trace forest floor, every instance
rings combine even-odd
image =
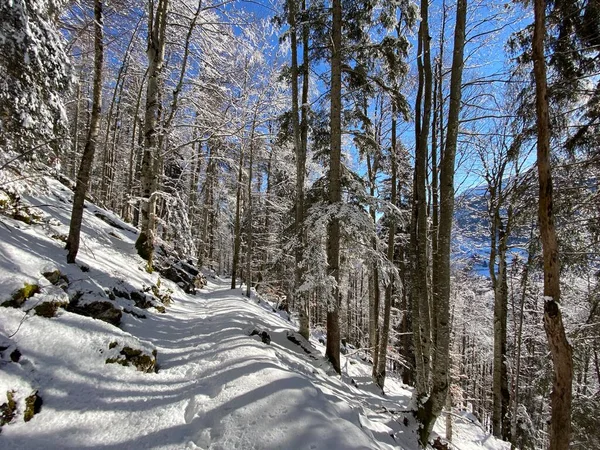
[[[397,379],[387,377],[384,396],[370,381],[370,367],[357,351],[342,357],[342,376],[335,374],[323,356],[324,348],[315,334],[308,343],[295,333],[296,323],[259,296],[243,297],[240,289],[230,290],[228,280],[209,275],[208,285],[195,295],[187,295],[176,285],[144,270],[144,262],[135,253],[136,230],[110,212],[87,203],[78,265],[67,265],[62,237],[67,233],[72,191],[48,176],[33,182],[11,182],[10,195],[0,189],[0,200],[7,200],[0,218],[0,305],[25,286],[37,285],[36,293],[18,307],[0,307],[0,424],[0,449],[148,449],[275,450],[416,449],[415,423],[408,411],[412,392]],[[59,308],[53,318],[42,317],[34,312],[39,304],[73,300],[74,296],[111,302],[123,313],[119,327]],[[450,448],[501,450],[510,446],[489,436],[470,414],[457,411],[454,420],[454,438]],[[152,287],[173,299],[163,314],[158,308],[140,309],[132,301],[109,296],[115,289],[148,291]],[[158,370],[144,373],[131,366],[105,363],[109,359],[119,359],[127,346],[150,356],[156,349]],[[32,419],[25,422],[26,398],[36,390],[44,403]],[[42,275],[56,271],[65,277],[63,285]],[[266,344],[259,335],[249,336],[253,330],[269,332],[270,342]],[[18,194],[18,205],[8,210],[11,194]],[[444,420],[440,419],[435,431],[444,437]],[[32,217],[27,222],[17,216],[15,208]],[[14,401],[12,414],[7,414],[9,392]],[[7,174],[0,172],[0,186],[7,186]]]

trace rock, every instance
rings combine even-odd
[[[12,362],[19,362],[20,358],[21,358],[22,354],[18,349],[15,349],[14,351],[10,353],[10,358]]]
[[[42,274],[48,281],[54,285],[56,285],[59,281],[61,277],[61,272],[58,270],[53,270],[55,271],[50,271],[42,273]]]
[[[0,361],[4,361],[8,362],[9,358],[11,362],[19,362],[22,355],[21,353],[15,345],[8,341],[4,345],[0,345]]]
[[[438,450],[449,450],[448,444],[442,442],[439,436],[438,436],[434,442],[432,446],[433,449]]]
[[[9,423],[13,420],[16,412],[16,403],[14,397],[14,391],[7,391],[6,395],[8,401],[0,405],[0,427]]]
[[[193,276],[197,276],[200,274],[199,270],[194,267],[191,263],[182,261],[178,264],[180,264],[183,270],[184,270]]]
[[[157,306],[158,302],[154,301],[153,297],[143,292],[135,291],[130,292],[130,299],[134,301],[136,307],[143,309],[147,309],[154,306]],[[164,306],[163,311],[164,313]]]
[[[201,289],[206,286],[207,281],[203,274],[190,264],[184,261],[173,261],[163,257],[156,261],[155,267],[163,277],[178,284],[187,294],[195,294],[197,289]]]
[[[38,391],[36,391],[25,399],[25,403],[24,420],[26,422],[30,421],[34,416],[40,412],[42,407],[43,401],[41,397],[38,393]]]
[[[40,289],[38,285],[34,284],[25,283],[24,287],[14,292],[13,293],[10,300],[3,302],[0,306],[20,308],[24,304],[27,299],[40,292]]]
[[[57,269],[53,271],[43,272],[42,274],[52,285],[58,286],[64,289],[69,284],[69,280],[66,275],[63,274]]]
[[[129,292],[122,290],[121,290],[118,288],[114,287],[112,290],[113,294],[117,297],[124,298],[130,300],[131,300],[131,296]]]
[[[152,355],[148,355],[141,350],[125,346],[119,353],[117,357],[107,359],[106,364],[116,363],[125,366],[133,365],[138,370],[147,373],[156,372],[157,368],[156,363],[157,351],[153,349]],[[115,348],[111,347],[108,348]]]
[[[122,316],[122,311],[117,306],[110,302],[101,300],[82,303],[78,300],[74,301],[72,299],[71,302],[67,307],[67,311],[89,317],[104,321],[113,325],[119,326]]]
[[[271,338],[268,332],[264,330],[261,330],[253,329],[250,334],[250,336],[258,335],[261,339],[262,342],[268,345],[270,344],[271,340]]]
[[[61,307],[67,306],[68,302],[63,303],[54,301],[50,301],[46,302],[43,302],[33,308],[36,313],[36,315],[44,317],[49,318],[55,317],[58,310]]]
[[[316,351],[311,345],[303,336],[298,333],[291,331],[287,331],[286,336],[289,341],[297,345],[308,355],[313,359],[319,359],[315,355]]]

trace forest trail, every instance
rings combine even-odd
[[[242,297],[239,290],[230,290],[228,281],[216,279],[197,296],[174,293],[174,302],[165,314],[152,314],[142,321],[128,315],[122,325],[123,330],[155,346],[158,351],[158,374],[145,374],[116,365],[97,367],[77,367],[77,353],[82,350],[76,338],[69,339],[73,348],[64,350],[73,358],[71,362],[47,359],[42,362],[53,376],[40,380],[40,389],[44,394],[43,414],[28,423],[16,423],[4,428],[0,437],[0,447],[15,449],[202,449],[209,450],[372,449],[397,448],[389,435],[390,429],[384,425],[373,427],[359,401],[348,402],[350,393],[341,379],[328,373],[328,365],[321,356],[310,355],[286,338],[293,328],[292,324],[275,313],[269,305]],[[273,340],[269,345],[248,333],[254,328],[268,330]],[[41,356],[27,350],[27,339],[22,339],[20,344],[35,366],[42,364]],[[25,323],[32,327],[49,322],[45,319],[33,317]],[[54,320],[67,321],[80,316],[64,313]]]
[[[44,222],[28,225],[3,215],[0,230],[0,299],[8,298],[26,283],[41,285],[41,292],[28,299],[22,308],[0,307],[0,344],[9,350],[0,353],[0,397],[13,391],[18,407],[14,418],[1,428],[0,449],[129,450],[155,449],[192,450],[313,450],[416,449],[415,423],[409,410],[412,391],[393,377],[387,377],[385,398],[371,381],[371,367],[363,350],[342,355],[342,376],[335,374],[323,356],[325,347],[318,342],[324,331],[316,327],[309,343],[295,333],[297,325],[259,296],[243,297],[240,289],[230,290],[230,281],[209,276],[208,285],[195,295],[187,295],[174,283],[148,271],[134,249],[138,231],[111,213],[89,203],[84,213],[83,246],[76,264],[66,264],[64,242],[56,237],[67,233],[70,191],[54,179],[45,178],[43,183],[23,186],[23,199],[30,204],[49,205],[48,212],[38,211]],[[59,308],[53,318],[42,317],[31,311],[41,302],[69,300],[82,294],[85,299],[109,302],[123,313],[119,327]],[[460,450],[482,449],[495,450],[507,448],[470,421],[455,420],[454,430]],[[146,373],[108,362],[127,346],[149,355],[157,349],[158,373]],[[154,308],[142,309],[120,296],[110,300],[111,292],[153,292],[170,293],[173,301],[163,314]],[[24,399],[36,390],[44,401],[40,412],[24,423]],[[68,280],[66,292],[42,275],[58,270]],[[267,331],[271,337],[268,344],[250,333],[254,330]],[[7,355],[16,347],[22,355],[16,364]],[[444,421],[438,421],[435,432],[444,435]]]

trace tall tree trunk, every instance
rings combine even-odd
[[[432,88],[428,18],[428,0],[421,0],[421,22],[418,35],[418,56],[417,61],[419,80],[415,110],[415,140],[416,144],[413,186],[413,199],[410,244],[412,257],[411,272],[412,278],[411,291],[413,331],[413,341],[415,353],[416,368],[416,378],[415,393],[419,402],[426,397],[430,386],[431,356],[431,316],[429,296],[428,266],[426,177],[428,153],[428,141],[431,116]]]
[[[242,149],[240,149],[240,153],[238,171],[236,197],[236,211],[234,229],[234,248],[232,265],[231,284],[231,289],[236,289],[236,280],[240,263],[241,237],[241,210],[242,190],[243,162],[244,158]]]
[[[395,277],[391,276],[385,292],[384,313],[379,345],[379,351],[377,367],[374,376],[376,384],[383,390],[385,382],[386,372],[387,348],[389,337],[390,320]],[[395,206],[397,202],[397,172],[396,149],[396,108],[392,107],[392,127],[390,156],[391,158],[391,190],[390,203]],[[392,212],[389,219],[390,221],[388,239],[387,258],[392,266],[394,263],[396,222]]]
[[[514,371],[513,392],[513,408],[511,420],[511,448],[516,448],[517,436],[517,429],[518,407],[520,403],[520,383],[521,361],[522,343],[525,303],[529,281],[529,272],[534,260],[535,248],[535,244],[534,229],[532,225],[528,250],[527,260],[521,274],[521,291],[519,313],[519,319],[516,334],[515,354],[516,366]]]
[[[77,83],[75,106],[73,129],[74,130],[73,135],[72,144],[73,142],[73,156],[69,162],[70,170],[70,175],[72,179],[75,179],[76,173],[76,162],[78,158],[79,144],[79,122],[81,99],[81,94],[82,74],[80,73]]]
[[[247,251],[246,255],[247,261],[246,260],[247,267],[246,274],[246,297],[251,298],[252,273],[253,237],[252,221],[253,217],[252,187],[253,173],[253,165],[254,141],[256,122],[257,118],[258,102],[256,108],[254,115],[249,145],[249,167],[248,172],[247,195],[248,195],[247,210],[248,223],[247,228]]]
[[[136,143],[139,142],[139,137],[136,133],[139,121],[138,115],[141,104],[143,89],[148,71],[147,69],[142,79],[137,93],[134,113],[132,118],[133,122],[131,141],[131,146],[129,158],[129,168],[127,180],[127,198],[131,199],[134,195],[134,179],[137,174],[136,169],[138,165],[137,161],[139,157],[137,150],[140,146]],[[124,208],[124,219],[128,222],[133,221],[133,206],[129,199]]]
[[[341,0],[332,0],[332,36],[331,59],[331,85],[330,89],[331,97],[330,128],[330,164],[328,176],[329,205],[338,209],[342,201],[341,190],[341,55],[342,15]],[[328,223],[328,236],[327,251],[328,275],[333,278],[335,284],[328,295],[327,328],[327,338],[326,355],[336,372],[341,373],[340,354],[339,308],[340,254],[340,219],[335,213]]]
[[[553,191],[550,158],[550,124],[545,60],[544,55],[545,21],[546,0],[534,0],[534,32],[532,45],[536,91],[537,145],[537,164],[539,184],[539,192],[538,215],[542,248],[544,272],[544,326],[551,353],[554,368],[553,391],[551,395],[551,417],[549,439],[549,450],[561,450],[568,449],[571,435],[571,414],[573,369],[572,350],[565,333],[560,307],[559,256],[553,213]]]
[[[375,380],[378,365],[379,351],[379,336],[380,332],[379,327],[380,297],[381,299],[380,286],[379,268],[376,261],[373,260],[371,269],[372,273],[370,281],[371,283],[370,289],[369,318],[369,344],[373,361],[372,376]],[[369,195],[374,198],[376,190],[376,177],[378,168],[377,155],[366,154],[367,166],[367,172],[369,183]],[[369,208],[369,212],[374,229],[376,226],[376,208],[372,204]],[[374,234],[371,244],[374,252],[378,252],[378,237]],[[367,114],[365,105],[365,115]]]
[[[104,55],[103,32],[103,4],[101,0],[94,0],[94,42],[95,46],[94,65],[93,100],[89,130],[77,178],[69,231],[66,245],[67,253],[67,263],[74,263],[77,255],[80,243],[80,235],[85,197],[88,188],[91,169],[99,133],[101,107],[102,99],[102,82]]]
[[[421,425],[419,438],[421,446],[425,448],[433,426],[444,405],[449,386],[449,367],[450,317],[449,311],[450,297],[450,268],[451,236],[454,207],[454,184],[455,162],[459,128],[459,114],[461,105],[462,75],[464,64],[464,53],[467,0],[458,0],[455,26],[453,58],[450,85],[450,101],[448,119],[446,145],[440,162],[440,211],[438,235],[438,254],[434,256],[434,270],[435,276],[433,294],[434,299],[436,339],[434,346],[432,373],[432,387],[428,400],[418,409],[417,416]]]
[[[302,38],[303,57],[302,74],[301,115],[300,128],[301,162],[300,166],[303,182],[305,177],[306,167],[306,160],[308,149],[308,126],[309,102],[308,98],[309,88],[309,25],[306,17],[307,7],[307,0],[302,0],[302,11],[303,15]],[[310,321],[309,320],[309,299],[308,295],[301,296],[300,315],[300,332],[304,337],[308,339]],[[304,220],[304,188],[303,184],[301,192],[302,196],[301,200],[302,210],[302,224]],[[305,268],[302,268],[301,279],[304,277]],[[303,235],[302,244],[306,240],[304,231]]]
[[[156,171],[160,159],[158,143],[158,122],[160,114],[161,85],[160,78],[163,69],[166,32],[167,15],[169,0],[159,0],[155,10],[154,5],[154,0],[149,0],[148,29],[148,45],[147,49],[148,63],[148,79],[146,95],[146,107],[144,125],[144,149],[142,161],[141,175],[142,199],[140,211],[141,219],[141,229],[140,234],[135,244],[138,254],[148,261],[148,269],[152,271],[152,260],[154,248],[154,226],[155,204],[154,200],[158,173]]]
[[[306,292],[302,293],[299,289],[303,282],[303,270],[302,265],[305,242],[304,241],[304,187],[306,159],[306,148],[302,140],[298,101],[299,91],[298,76],[299,78],[298,57],[297,2],[293,0],[288,3],[288,22],[290,26],[291,48],[291,61],[292,121],[293,136],[296,164],[295,209],[295,232],[296,236],[294,278],[294,302],[299,311],[299,333],[308,340],[309,334],[309,319],[307,309],[308,305]],[[307,54],[307,48],[303,46],[303,52]]]
[[[494,273],[492,279],[494,291],[494,346],[492,390],[493,394],[492,417],[492,427],[494,435],[499,438],[506,440],[510,440],[510,428],[509,411],[510,395],[508,385],[507,356],[507,326],[508,304],[507,258],[508,241],[512,211],[511,205],[508,209],[508,219],[504,228],[500,214],[500,209],[503,204],[501,192],[497,193],[497,201],[493,215],[493,237],[492,242],[495,247],[496,235],[498,242],[497,250],[498,262],[498,275],[495,274],[495,248],[492,249],[490,260],[490,271]],[[503,179],[502,170],[495,187],[494,191],[501,191]]]

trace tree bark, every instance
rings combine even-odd
[[[507,327],[508,303],[507,262],[506,258],[512,211],[511,206],[508,207],[509,215],[505,228],[500,215],[500,208],[503,203],[500,198],[502,194],[498,194],[498,202],[493,213],[494,219],[493,234],[498,236],[498,274],[492,278],[494,291],[494,346],[493,369],[493,394],[492,423],[493,433],[496,437],[506,440],[510,440],[510,432],[509,409],[510,395],[508,385],[507,356]],[[503,178],[501,175],[495,188],[501,191]],[[494,260],[490,260],[490,271],[495,271],[495,255]]]
[[[374,377],[376,384],[383,390],[385,385],[386,371],[387,349],[389,334],[391,312],[395,278],[392,276],[386,288],[385,295],[384,312],[379,345],[379,349],[378,362]],[[390,203],[395,206],[397,202],[397,172],[396,149],[396,119],[395,117],[396,111],[394,106],[392,109],[392,127],[390,157],[391,157],[391,190]],[[395,217],[391,214],[389,227],[388,238],[387,258],[391,265],[394,265],[395,243],[395,236],[396,230]]]
[[[249,163],[248,174],[247,193],[248,197],[247,210],[248,223],[247,227],[247,251],[246,255],[247,261],[246,260],[247,267],[246,274],[247,272],[246,281],[246,297],[251,298],[252,272],[253,242],[253,231],[252,226],[253,212],[252,191],[253,169],[254,137],[257,117],[258,103],[254,114],[249,145]]]
[[[307,309],[308,305],[306,293],[301,293],[299,289],[303,282],[303,271],[302,264],[305,244],[304,240],[304,186],[306,166],[306,146],[304,145],[299,115],[299,107],[298,100],[299,92],[298,79],[299,75],[298,58],[297,2],[293,0],[288,2],[288,22],[290,27],[291,49],[291,62],[292,120],[293,138],[296,162],[295,211],[295,221],[294,225],[296,237],[294,276],[294,302],[299,311],[299,333],[308,340],[309,334],[309,319]],[[303,50],[306,59],[308,49],[304,45]],[[303,102],[304,100],[304,85],[303,87]]]
[[[67,253],[67,263],[75,263],[80,243],[80,235],[85,198],[89,183],[90,174],[99,133],[102,96],[102,82],[104,55],[103,32],[103,4],[101,0],[94,0],[94,40],[95,46],[93,94],[92,109],[89,130],[77,178],[69,231],[66,245]]]
[[[341,203],[341,67],[341,53],[342,15],[341,0],[332,0],[332,36],[331,59],[331,80],[330,145],[330,164],[328,176],[329,196],[329,205],[337,210]],[[341,373],[340,358],[339,302],[340,260],[340,220],[335,212],[328,223],[328,238],[327,251],[328,273],[335,285],[331,287],[327,315],[327,338],[326,355],[336,372]]]
[[[372,371],[372,377],[375,379],[378,366],[380,334],[379,323],[380,301],[381,297],[380,286],[379,268],[376,261],[372,261],[372,270],[370,291],[369,316],[369,347],[370,345],[373,364]],[[367,173],[369,181],[369,195],[374,198],[376,190],[376,177],[379,166],[376,155],[366,154],[367,168]],[[376,226],[376,208],[372,204],[369,208],[369,212],[374,229]],[[378,252],[378,238],[374,234],[371,244],[374,252]],[[367,114],[365,104],[365,115]]]
[[[244,158],[242,149],[240,149],[237,184],[236,199],[236,211],[234,229],[234,249],[232,266],[231,285],[231,289],[236,289],[236,281],[239,264],[241,244],[241,205],[242,183],[243,171],[242,167]]]
[[[139,255],[148,261],[148,270],[152,270],[152,260],[154,248],[155,197],[157,170],[159,158],[158,135],[158,123],[160,112],[161,85],[160,78],[163,69],[165,45],[165,37],[169,0],[159,0],[155,11],[154,0],[149,0],[148,29],[148,46],[147,50],[148,62],[148,79],[146,95],[146,107],[144,125],[144,150],[142,160],[141,176],[142,198],[140,210],[141,222],[141,231],[135,245]]]
[[[549,439],[549,450],[568,450],[571,434],[571,414],[573,369],[572,350],[565,333],[560,306],[559,254],[553,215],[553,190],[550,159],[550,124],[545,60],[544,55],[545,23],[545,0],[534,0],[534,32],[532,46],[536,92],[537,142],[537,164],[539,187],[538,217],[542,247],[544,274],[544,327],[549,345],[554,368],[553,390],[551,396],[551,415]]]
[[[426,397],[430,386],[431,358],[431,317],[428,272],[427,206],[426,189],[426,176],[428,153],[428,142],[431,117],[432,89],[432,79],[430,57],[430,42],[428,22],[428,0],[421,0],[421,22],[418,35],[418,56],[417,61],[419,80],[415,110],[415,140],[416,144],[413,186],[413,199],[410,243],[412,255],[411,273],[412,277],[411,292],[412,309],[413,341],[415,353],[415,371],[416,375],[415,394],[419,402]]]
[[[454,184],[455,162],[459,128],[459,114],[461,105],[462,75],[464,64],[464,53],[467,0],[458,0],[457,6],[453,56],[450,85],[450,98],[446,144],[440,163],[440,211],[438,237],[438,254],[434,256],[433,274],[435,274],[433,294],[436,313],[435,330],[436,339],[434,346],[432,373],[432,389],[426,402],[418,409],[417,417],[421,425],[419,436],[420,445],[425,448],[433,426],[444,405],[449,386],[449,367],[450,316],[449,312],[450,296],[450,270],[451,236],[454,207]]]

